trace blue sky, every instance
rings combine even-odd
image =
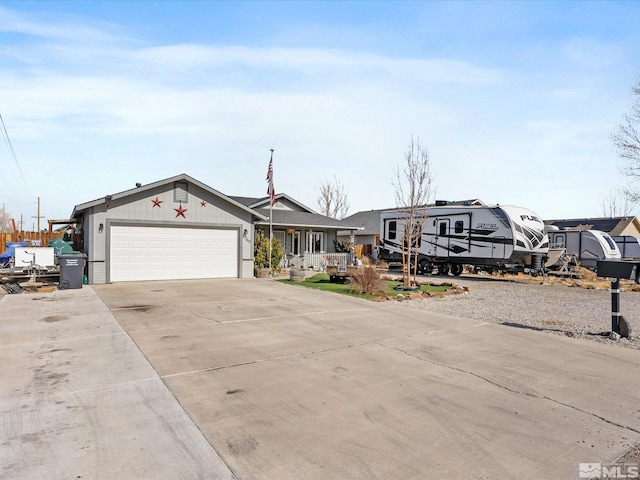
[[[315,207],[319,182],[334,175],[346,186],[352,212],[395,206],[394,174],[413,135],[428,146],[438,199],[481,198],[484,202],[527,206],[546,219],[603,215],[603,202],[629,181],[619,172],[620,162],[609,136],[632,104],[631,88],[640,78],[640,2],[190,2],[0,1],[0,110],[17,158],[17,163],[6,144],[0,148],[0,199],[12,214],[33,223],[38,195],[45,218],[67,218],[77,204],[184,172],[228,195],[265,196],[269,148],[274,148],[275,189]]]

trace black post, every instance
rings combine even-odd
[[[620,291],[619,278],[611,278],[611,288],[612,310],[612,331],[619,334],[620,332]]]

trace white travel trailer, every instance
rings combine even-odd
[[[578,263],[585,268],[594,269],[596,268],[598,260],[614,260],[623,258],[617,245],[614,241],[607,233],[596,230],[560,230],[556,227],[547,225],[546,229],[548,233],[551,247],[557,249],[566,249],[566,255],[574,256]]]
[[[492,270],[513,271],[529,271],[535,275],[542,272],[544,260],[549,250],[549,239],[544,230],[544,224],[536,214],[528,209],[516,206],[484,205],[462,205],[439,201],[435,205],[420,212],[425,218],[418,244],[418,260],[419,270],[424,273],[430,273],[435,266],[441,274],[451,273],[458,276],[462,273],[464,264]],[[401,261],[405,214],[401,210],[381,213],[380,258],[388,262]]]
[[[631,236],[614,236],[610,238],[612,238],[617,245],[620,251],[622,258],[640,258],[640,241],[637,237]]]

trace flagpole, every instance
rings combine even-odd
[[[273,275],[272,264],[272,243],[273,239],[272,226],[272,217],[273,197],[273,193],[271,193],[269,201],[270,205],[270,212],[269,216],[270,226],[269,233],[270,231],[269,240],[269,269],[270,275]],[[272,165],[273,155],[274,150],[272,147],[269,152],[271,152],[270,165]],[[273,190],[273,175],[272,173],[271,182],[271,187]]]

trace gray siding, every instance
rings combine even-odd
[[[236,206],[217,196],[190,183],[187,202],[174,202],[174,184],[162,185],[156,188],[142,191],[138,194],[134,193],[123,198],[90,208],[85,214],[85,249],[88,256],[89,268],[89,283],[104,283],[108,281],[109,261],[108,257],[109,237],[109,229],[112,224],[131,225],[186,226],[208,228],[224,227],[239,229],[240,244],[239,259],[240,264],[239,273],[241,277],[253,276],[253,243],[254,233],[251,213]],[[181,205],[185,210],[185,219],[174,211]],[[247,230],[247,239],[243,239],[243,231]],[[158,207],[153,205],[156,199],[160,202]]]

